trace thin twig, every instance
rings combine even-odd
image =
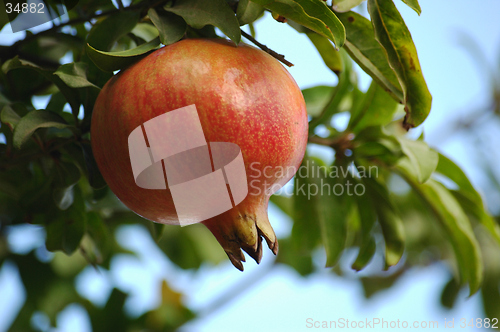
[[[284,55],[279,54],[276,52],[270,49],[266,46],[260,43],[256,40],[250,35],[245,32],[246,31],[241,30],[241,34],[247,39],[264,51],[283,63],[289,67],[295,66],[292,63],[286,60]]]

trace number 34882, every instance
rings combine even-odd
[[[6,13],[9,14],[13,12],[20,13],[44,13],[44,3],[37,3],[39,4],[34,3],[28,4],[29,3],[18,4],[20,3],[15,4],[15,6],[11,3],[5,3],[6,9]]]
[[[497,329],[499,328],[497,324],[499,323],[499,320],[496,318],[491,319],[487,318],[481,319],[483,318],[471,319],[468,322],[465,318],[461,318],[460,321],[460,327],[463,328],[467,327],[484,328],[490,328]]]

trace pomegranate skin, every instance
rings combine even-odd
[[[262,255],[261,236],[265,239],[273,252],[277,252],[277,240],[267,218],[267,207],[270,194],[268,188],[274,184],[284,185],[295,173],[282,171],[298,169],[304,155],[307,142],[308,124],[305,104],[301,91],[287,70],[275,59],[263,51],[241,43],[237,47],[234,43],[221,39],[186,39],[156,51],[116,75],[106,83],[98,97],[94,107],[91,126],[91,138],[95,159],[103,176],[111,189],[122,202],[134,212],[152,221],[167,224],[179,224],[170,190],[144,189],[137,186],[134,179],[128,149],[128,136],[134,129],[150,119],[170,111],[195,104],[207,142],[229,142],[237,144],[242,151],[249,187],[249,194],[239,205],[220,215],[203,222],[212,232],[225,250],[233,264],[242,271],[244,258],[240,248],[244,250],[259,262]]]

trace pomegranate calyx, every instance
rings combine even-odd
[[[259,214],[237,213],[236,216],[233,211],[229,211],[219,216],[202,222],[214,235],[226,253],[231,262],[238,270],[243,271],[244,269],[242,262],[246,262],[242,249],[259,264],[262,258],[262,237],[266,240],[267,244],[275,256],[278,252],[278,242],[273,229],[267,217],[267,213]]]

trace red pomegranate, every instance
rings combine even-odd
[[[299,88],[287,70],[274,58],[261,50],[241,43],[237,46],[232,42],[220,39],[185,39],[174,44],[161,48],[113,77],[103,88],[94,106],[91,127],[92,148],[99,168],[110,188],[122,202],[134,212],[154,222],[169,224],[179,224],[170,189],[144,189],[136,184],[130,159],[128,139],[132,131],[155,117],[194,104],[207,142],[230,142],[238,145],[241,150],[248,183],[248,193],[243,201],[229,210],[212,218],[202,221],[210,230],[224,249],[234,266],[242,271],[245,259],[241,248],[259,263],[262,256],[262,236],[275,255],[278,250],[278,243],[267,216],[268,198],[277,187],[272,185],[282,185],[289,181],[303,158],[307,142],[308,124],[305,103]]]

